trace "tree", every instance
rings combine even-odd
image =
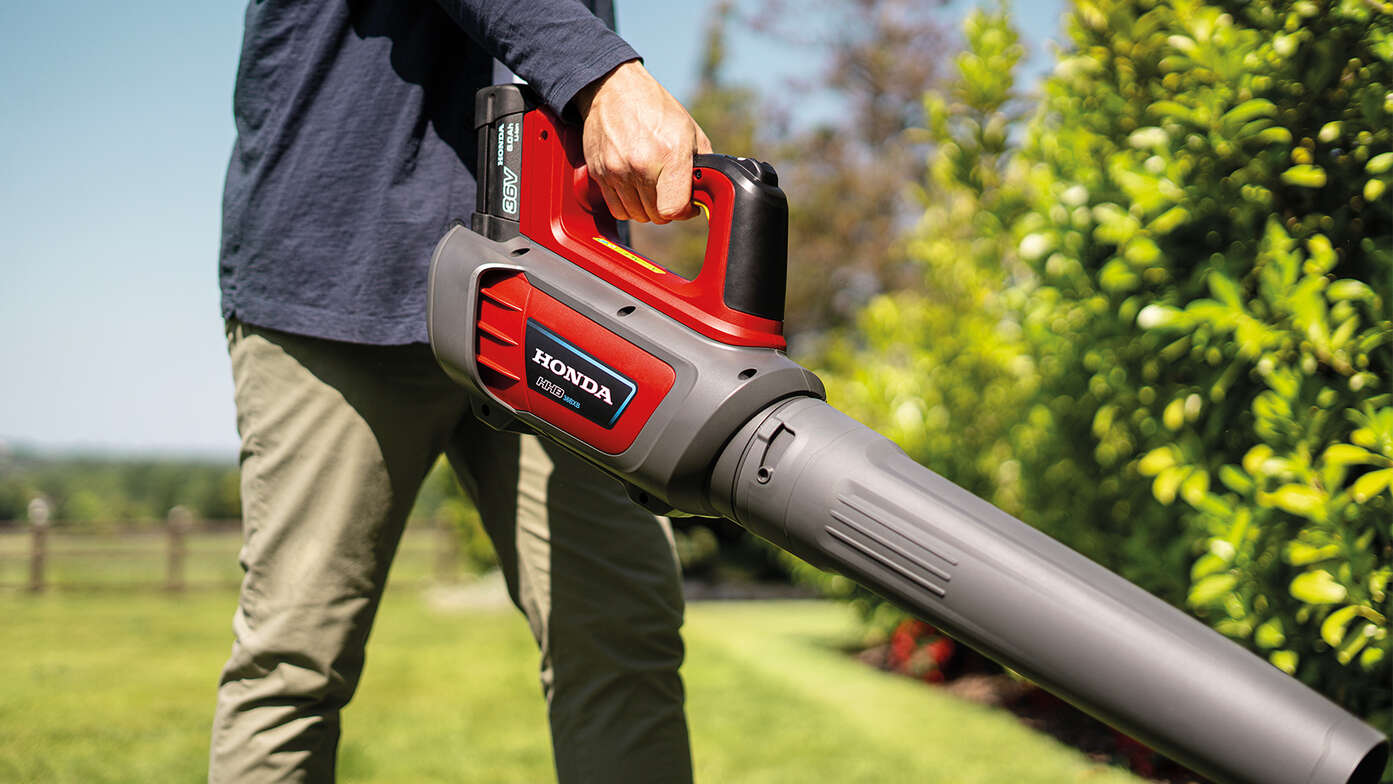
[[[709,137],[716,152],[733,155],[756,156],[757,138],[761,113],[759,94],[751,88],[727,82],[723,70],[726,57],[726,29],[733,14],[731,0],[722,0],[713,8],[707,25],[696,92],[685,101],[688,110]],[[659,226],[640,223],[630,223],[634,246],[672,271],[692,279],[700,269],[705,250],[707,227],[704,220],[695,219]]]
[[[753,14],[740,15],[729,1],[717,4],[707,26],[698,89],[685,103],[720,152],[753,156],[775,163],[790,206],[789,268],[785,331],[793,351],[806,357],[827,331],[849,322],[868,297],[908,279],[903,235],[915,224],[921,205],[915,198],[929,140],[914,130],[924,122],[920,97],[936,80],[947,50],[937,5],[897,0],[858,0],[854,4],[830,3],[792,7],[771,0]],[[778,42],[796,42],[821,66],[813,78],[790,87],[804,101],[840,107],[836,115],[807,126],[794,126],[778,100],[731,80],[726,72],[727,30],[734,20]],[[784,573],[771,551],[730,522],[675,520],[685,564],[714,572],[770,577]],[[706,241],[706,224],[697,220],[657,227],[633,224],[634,246],[670,269],[690,277],[699,269]],[[719,539],[719,549],[692,543]],[[801,22],[816,18],[817,33]]]
[[[47,456],[17,449],[0,468],[0,521],[23,519],[30,500],[42,495],[54,503],[54,521],[81,523],[104,522],[162,522],[171,508],[181,504],[203,518],[234,518],[240,516],[238,470],[232,463],[194,459],[143,459],[99,456]]]
[[[770,0],[752,20],[754,26],[781,40],[826,53],[823,68],[815,81],[794,84],[790,90],[804,106],[838,106],[837,115],[786,135],[784,143],[775,145],[783,186],[790,195],[789,334],[795,338],[794,348],[813,346],[823,330],[848,325],[866,302],[881,292],[904,287],[915,280],[901,240],[918,219],[913,186],[923,181],[928,140],[916,130],[924,125],[921,97],[938,84],[942,67],[952,49],[942,19],[941,4],[907,0],[861,0],[794,5]]]
[[[719,152],[754,156],[774,163],[790,203],[789,271],[785,331],[797,351],[828,327],[846,324],[870,296],[907,281],[904,252],[897,240],[918,217],[906,193],[924,169],[925,139],[909,131],[923,124],[919,98],[935,81],[947,47],[936,5],[906,0],[861,0],[794,7],[772,0],[754,14],[739,17],[729,2],[718,4],[708,27],[699,87],[686,103]],[[837,115],[805,128],[790,123],[779,101],[728,81],[724,72],[726,28],[736,18],[773,39],[806,47],[810,59],[821,59],[822,69],[815,79],[791,86],[789,92],[810,103],[838,106]],[[634,226],[635,245],[674,270],[691,276],[699,267],[706,227],[699,225]],[[815,33],[801,22],[818,19]]]

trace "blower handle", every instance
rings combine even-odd
[[[709,229],[703,266],[698,278],[708,275],[721,282],[724,304],[735,310],[782,322],[786,284],[788,217],[786,197],[778,186],[778,174],[770,164],[751,159],[714,154],[695,155],[692,184],[693,199],[708,215]]]
[[[597,185],[589,178],[583,156],[580,127],[564,121],[521,85],[501,85],[482,89],[476,98],[475,127],[479,135],[478,192],[472,226],[475,231],[499,242],[521,234],[701,334],[728,345],[783,349],[782,323],[787,261],[787,202],[772,166],[750,159],[711,154],[695,155],[692,172],[693,201],[704,210],[710,222],[702,270],[690,281],[625,246]]]

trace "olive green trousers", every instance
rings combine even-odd
[[[512,600],[525,614],[541,651],[540,681],[548,707],[558,780],[569,782],[690,782],[691,766],[681,680],[683,602],[670,528],[629,501],[618,483],[561,448],[535,439],[491,430],[470,416],[463,392],[445,377],[426,346],[378,347],[311,339],[230,321],[227,326],[241,445],[244,540],[240,558],[245,574],[233,623],[234,644],[220,681],[211,745],[209,782],[329,782],[334,780],[341,711],[351,699],[363,669],[365,646],[404,523],[424,477],[443,451],[474,501],[497,552]],[[458,781],[473,780],[462,760]]]

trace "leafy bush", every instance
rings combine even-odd
[[[1393,402],[1387,392],[1393,368],[1393,216],[1387,191],[1393,171],[1393,15],[1377,4],[1358,2],[1163,3],[1146,0],[1080,0],[1070,20],[1071,49],[1062,55],[1029,128],[1019,129],[990,97],[1010,93],[1010,62],[990,59],[1011,33],[1000,15],[972,16],[956,94],[929,102],[936,151],[924,225],[909,246],[925,272],[926,290],[877,299],[861,314],[861,342],[846,340],[827,361],[835,401],[901,442],[917,459],[1214,625],[1351,709],[1390,729],[1389,585],[1392,556]]]
[[[1088,510],[1110,511],[1112,526],[1133,526],[1173,536],[1190,567],[1183,600],[1217,629],[1266,653],[1271,661],[1363,715],[1387,723],[1390,683],[1387,588],[1393,545],[1387,487],[1393,413],[1386,390],[1393,367],[1388,285],[1393,266],[1393,222],[1386,197],[1393,102],[1387,97],[1393,56],[1393,16],[1363,3],[1251,3],[1227,11],[1216,3],[1080,2],[1070,28],[1075,51],[1060,62],[1022,155],[1031,160],[1030,211],[1018,224],[1019,248],[1037,276],[1023,323],[1042,371],[1043,426],[1030,437],[1052,447],[1028,458],[1031,507],[1078,512],[1062,493],[1083,493]],[[1132,560],[1122,572],[1175,599],[1172,577]],[[1086,443],[1065,461],[1039,461]],[[1170,566],[1142,551],[1127,556]]]

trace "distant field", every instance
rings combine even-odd
[[[159,588],[165,584],[168,571],[169,538],[162,525],[116,529],[91,525],[77,527],[55,527],[48,532],[44,582],[55,590],[101,591],[114,589]],[[236,588],[243,576],[237,560],[242,537],[238,528],[224,526],[196,529],[186,536],[185,583],[193,587]],[[442,542],[429,523],[414,523],[407,530],[393,565],[393,578],[399,583],[420,583],[436,575]],[[0,531],[0,591],[24,588],[28,583],[32,536],[27,527]]]
[[[845,607],[817,602],[695,604],[689,608],[687,681],[696,768],[703,782],[865,782],[1117,784],[1140,781],[1123,772],[1096,766],[1081,755],[1021,726],[1009,715],[961,702],[908,680],[869,670],[838,650],[853,629]],[[198,782],[204,777],[206,738],[218,670],[230,643],[231,592],[198,592],[185,595],[61,593],[35,597],[13,592],[0,596],[6,643],[0,647],[0,781],[89,784],[104,782]],[[535,651],[522,620],[510,609],[436,610],[414,590],[390,591],[369,651],[369,666],[357,699],[345,715],[341,782],[468,782],[533,784],[553,780],[543,705],[535,681]]]

